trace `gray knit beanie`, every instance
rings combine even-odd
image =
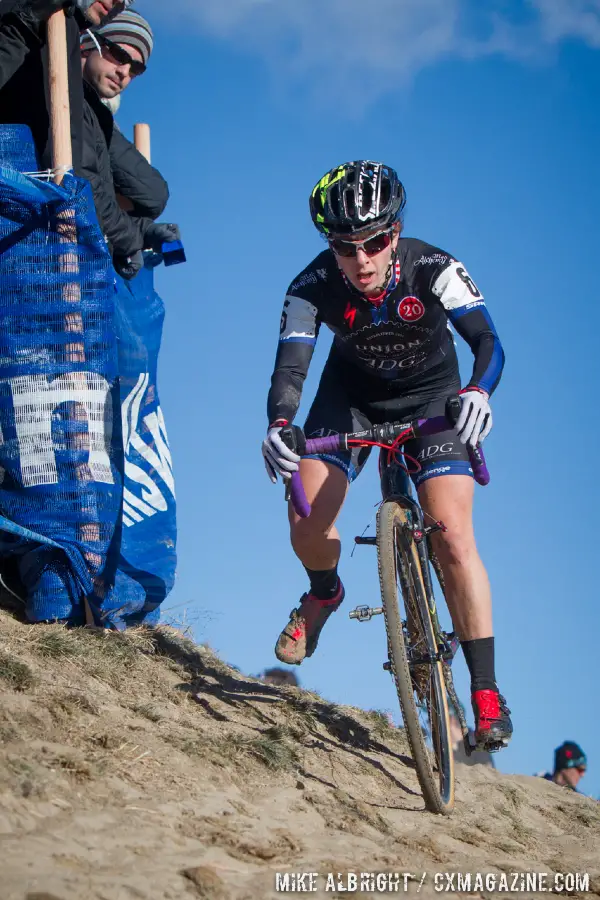
[[[153,47],[154,41],[152,29],[147,21],[139,14],[131,10],[127,10],[116,15],[103,25],[92,29],[93,34],[101,35],[107,39],[119,44],[124,44],[135,47],[141,54],[143,62],[147,66]],[[81,50],[96,50],[96,46],[90,34],[86,31],[81,34]]]

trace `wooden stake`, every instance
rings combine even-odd
[[[144,156],[149,163],[151,162],[151,150],[150,127],[148,124],[142,123],[138,123],[134,125],[134,143],[139,152]]]
[[[57,184],[61,184],[66,170],[72,168],[72,154],[70,108],[68,77],[68,60],[66,30],[66,21],[64,11],[59,10],[49,18],[47,25],[49,56],[49,83],[52,148],[52,160],[55,171],[54,180]]]
[[[59,10],[48,19],[47,32],[49,56],[49,86],[53,176],[56,184],[62,184],[66,170],[72,169],[73,162],[72,153],[66,24],[64,10]],[[73,335],[75,342],[65,345],[65,354],[69,362],[78,363],[85,362],[84,328],[81,310],[81,286],[79,278],[79,263],[77,255],[66,250],[59,258],[60,271],[72,274],[73,280],[63,286],[63,300],[73,304],[73,311],[65,315],[65,330]],[[60,243],[71,246],[77,243],[77,233],[74,208],[68,207],[57,216],[57,230]],[[78,526],[78,538],[83,541],[98,541],[100,536],[99,523],[87,523]],[[77,371],[68,373],[74,392],[87,388],[85,372]],[[91,481],[92,477],[88,463],[77,466],[76,477],[81,481]],[[95,621],[87,597],[84,597],[86,625],[94,625]],[[84,553],[89,566],[97,567],[99,560],[98,554]],[[74,418],[79,421],[85,414],[78,403],[75,409]],[[76,442],[81,439],[81,435],[76,435]],[[89,430],[86,437],[89,445]]]

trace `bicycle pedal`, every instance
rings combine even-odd
[[[355,619],[360,622],[370,621],[373,616],[383,614],[383,607],[376,608],[372,608],[365,606],[359,606],[349,612],[349,619]]]
[[[494,742],[477,744],[472,750],[478,750],[487,752],[494,753],[498,752],[508,746],[509,740],[501,740]]]
[[[432,534],[439,531],[443,532],[447,532],[447,526],[441,521],[437,521],[434,525],[428,526],[422,529],[417,528],[413,528],[413,537],[416,543],[420,543],[423,539]]]

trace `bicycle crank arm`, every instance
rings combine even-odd
[[[367,622],[374,616],[379,615],[383,613],[383,607],[373,608],[365,606],[359,606],[349,612],[349,619],[355,619],[360,622]]]
[[[444,634],[445,646],[441,653],[442,659],[447,662],[451,662],[458,651],[460,647],[460,640],[453,632]]]

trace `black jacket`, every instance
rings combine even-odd
[[[168,198],[168,187],[161,175],[116,128],[112,114],[102,102],[92,87],[84,83],[84,99],[83,120],[84,124],[83,155],[81,174],[91,183],[98,219],[115,257],[129,257],[139,250],[143,249],[146,230],[165,208]],[[134,202],[134,214],[130,215],[122,210],[116,198],[116,190]]]
[[[169,191],[167,183],[157,169],[150,165],[146,159],[115,125],[109,149],[111,168],[115,190],[132,202],[134,208],[131,215],[148,217],[155,220],[162,215],[169,199]]]
[[[27,11],[30,4],[25,0],[0,0],[0,121],[4,124],[24,124],[30,126],[38,154],[38,163],[42,169],[49,169],[52,163],[50,134],[49,105],[47,94],[47,77],[48,57],[46,41],[46,25],[39,26]],[[84,21],[79,12],[73,9],[67,13],[67,41],[73,158],[73,166],[76,174],[81,174],[83,117],[83,94],[79,37]]]
[[[143,247],[145,232],[152,221],[165,207],[168,197],[168,189],[163,179],[115,128],[112,115],[92,89],[83,83],[81,73],[80,30],[86,26],[83,18],[75,8],[66,11],[67,41],[74,173],[91,181],[99,223],[115,256],[128,258]],[[32,131],[40,168],[46,169],[52,166],[47,74],[48,58],[46,42],[46,24],[38,25],[28,12],[29,0],[0,0],[0,121],[4,124],[26,124]],[[134,202],[134,215],[130,216],[121,210],[115,195],[115,186]]]

